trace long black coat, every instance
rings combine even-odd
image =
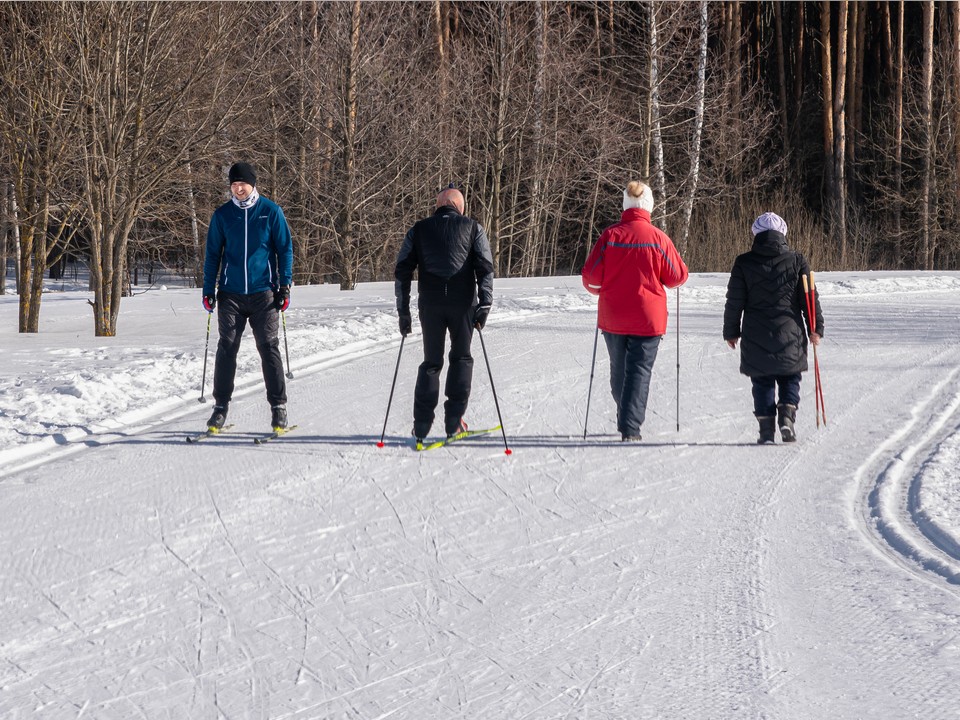
[[[724,317],[723,336],[725,341],[740,338],[741,358],[740,373],[752,377],[791,375],[807,370],[807,337],[809,322],[802,278],[810,273],[807,261],[800,253],[790,249],[783,234],[769,230],[755,236],[752,250],[735,258],[728,286]],[[823,319],[818,293],[814,293],[817,335],[823,336]]]

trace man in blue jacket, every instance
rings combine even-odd
[[[287,427],[286,392],[282,360],[279,348],[279,314],[289,307],[293,259],[293,246],[290,231],[281,207],[258,193],[256,173],[252,165],[240,161],[230,167],[229,178],[232,198],[213,213],[207,235],[204,267],[203,306],[210,313],[219,302],[218,322],[219,342],[216,357],[213,394],[215,405],[207,426],[216,432],[223,427],[234,388],[238,352],[243,332],[249,320],[260,356],[267,395],[272,410],[271,425],[278,430]]]

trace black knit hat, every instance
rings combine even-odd
[[[232,165],[229,171],[229,180],[230,184],[237,182],[243,182],[255,187],[257,180],[255,169],[251,164],[243,162],[239,162]]]

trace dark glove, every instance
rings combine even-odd
[[[476,329],[481,330],[483,329],[488,318],[491,309],[491,305],[480,305],[474,310],[473,324]]]
[[[399,330],[404,337],[412,332],[412,316],[408,313],[399,313]]]
[[[274,301],[273,306],[281,312],[286,311],[290,303],[290,287],[285,285],[277,288],[274,292]]]
[[[212,314],[216,304],[216,297],[211,295],[209,296],[204,295],[202,300],[203,308]]]

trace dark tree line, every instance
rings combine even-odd
[[[960,2],[543,2],[353,2],[219,3],[8,2],[0,5],[0,177],[3,186],[0,261],[16,257],[21,332],[37,331],[43,274],[67,252],[82,254],[90,265],[95,333],[110,336],[134,268],[148,260],[199,272],[207,220],[226,195],[225,169],[238,158],[258,165],[261,191],[283,205],[296,241],[296,283],[335,282],[347,290],[360,281],[389,279],[403,231],[431,208],[435,192],[453,182],[464,190],[470,212],[487,227],[500,276],[576,273],[601,229],[619,218],[621,190],[629,179],[648,179],[659,200],[654,219],[675,239],[694,271],[725,271],[749,242],[749,224],[758,213],[773,209],[788,219],[791,239],[819,269],[960,268]]]

